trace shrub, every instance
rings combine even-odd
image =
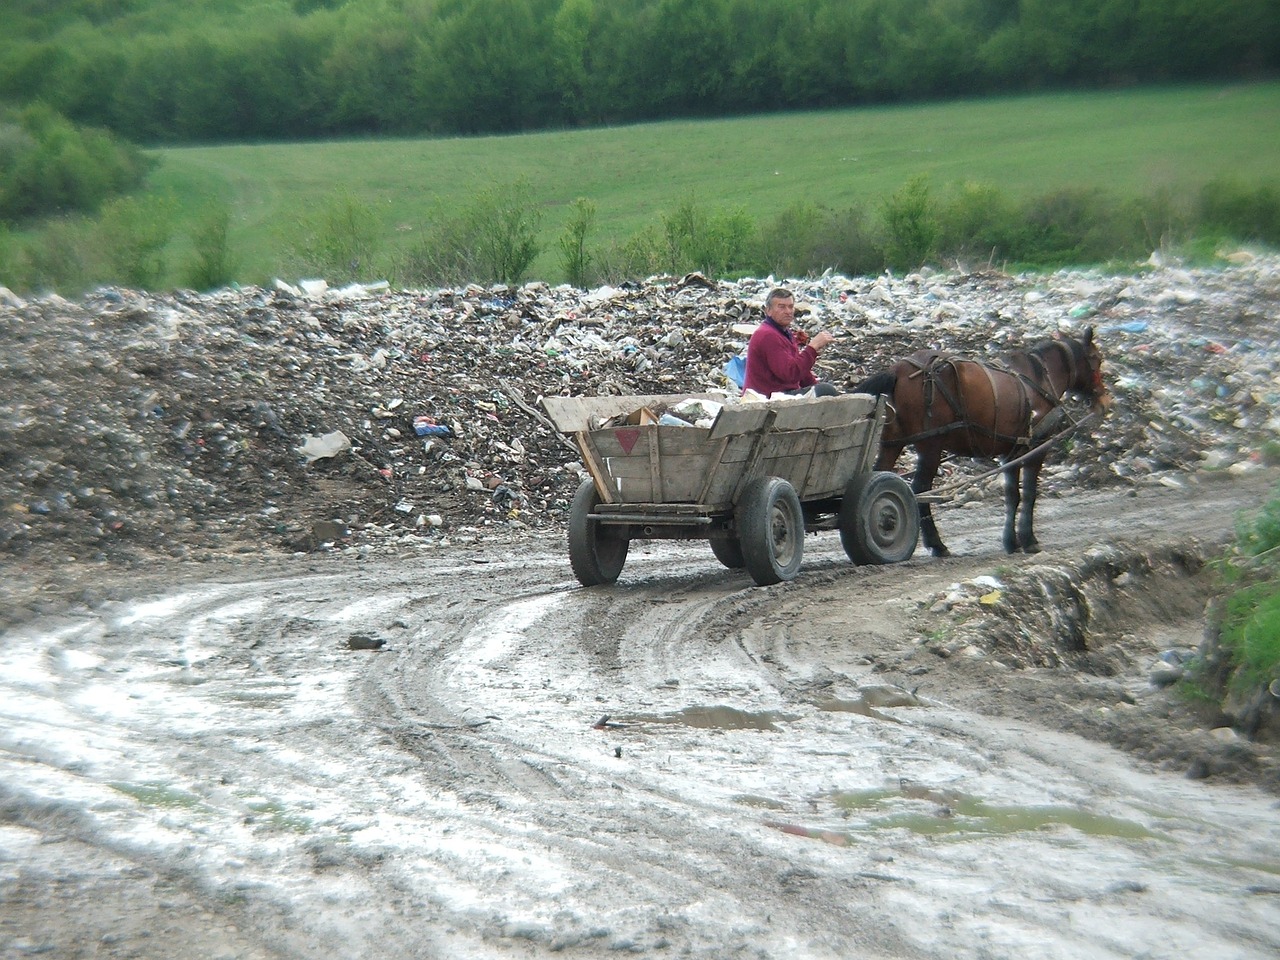
[[[789,206],[761,228],[760,257],[766,271],[773,276],[797,276],[814,271],[820,261],[817,253],[825,217],[821,208],[812,202],[798,201]]]
[[[232,254],[229,242],[230,210],[225,206],[208,211],[195,226],[192,237],[194,251],[192,259],[185,270],[183,283],[198,290],[209,290],[226,285],[233,281],[235,272],[238,267],[238,259]]]
[[[1217,230],[1239,241],[1255,241],[1273,244],[1280,243],[1280,194],[1274,186],[1264,185],[1250,187],[1236,180],[1220,179],[1205,185],[1201,192],[1199,202],[1199,216],[1201,227],[1208,230]]]
[[[564,232],[558,242],[561,253],[561,262],[568,282],[575,287],[582,288],[588,284],[588,272],[592,258],[586,247],[586,240],[594,224],[596,216],[596,205],[585,198],[579,198],[572,202],[570,217]]]
[[[958,261],[984,260],[990,263],[1008,258],[1012,254],[1017,230],[1017,211],[1013,204],[995,186],[966,182],[953,189],[939,204],[937,251],[941,256]]]
[[[0,115],[0,218],[26,219],[62,213],[95,212],[106,199],[139,187],[155,163],[135,147],[102,130],[79,128],[46,106],[37,105]]]
[[[534,200],[532,188],[526,179],[512,184],[492,187],[478,193],[460,213],[441,218],[428,228],[425,239],[402,259],[400,270],[405,279],[428,284],[459,284],[471,281],[514,283],[522,278],[540,251],[537,235],[542,213]]]
[[[162,281],[166,268],[164,250],[172,234],[173,201],[166,198],[127,198],[112,200],[104,209],[96,229],[97,258],[106,271],[106,279],[141,288],[154,288]]]
[[[666,268],[672,275],[700,271],[710,276],[723,276],[748,268],[752,259],[752,242],[756,232],[755,224],[744,210],[706,211],[692,199],[684,199],[672,213],[661,216],[665,249]]]
[[[76,294],[87,288],[91,282],[91,265],[94,259],[91,249],[91,231],[82,223],[70,220],[58,220],[48,225],[26,244],[19,268],[20,286],[16,288],[25,291],[46,291],[55,289],[67,294]]]
[[[298,219],[293,225],[294,236],[284,242],[290,251],[291,267],[303,274],[310,274],[338,283],[355,281],[371,273],[381,236],[378,220],[372,208],[346,191],[326,198],[314,210]]]
[[[865,208],[854,206],[842,210],[825,212],[815,242],[810,269],[816,271],[831,267],[850,276],[861,276],[877,274],[884,268],[886,259],[881,242],[877,239]]]
[[[1065,188],[1031,200],[1023,208],[1018,217],[1021,225],[1012,240],[1010,254],[1013,259],[1037,265],[1081,264],[1096,263],[1123,256],[1131,256],[1144,247],[1143,230],[1136,210],[1118,205],[1101,191],[1094,189]]]
[[[925,263],[934,255],[940,231],[936,206],[932,198],[927,177],[917,175],[882,203],[882,220],[885,233],[885,255],[888,267],[904,269],[913,269]]]
[[[664,241],[659,235],[656,227],[647,227],[621,242],[614,241],[597,253],[597,275],[602,282],[616,283],[631,279],[643,279],[660,272],[664,261]]]

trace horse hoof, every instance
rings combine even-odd
[[[1037,542],[1023,547],[1023,552],[1029,554],[1033,554],[1041,552],[1042,548]]]
[[[937,547],[931,548],[931,552],[934,557],[941,558],[946,558],[951,556],[951,551],[944,546],[939,546]]]

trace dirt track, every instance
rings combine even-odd
[[[1236,512],[1260,505],[1276,478],[1252,475],[1042,498],[1038,518],[1045,554],[1008,559],[998,549],[999,506],[989,501],[939,512],[939,526],[958,557],[870,569],[849,566],[833,533],[809,538],[801,578],[764,590],[716,564],[705,544],[636,544],[617,587],[583,590],[572,580],[561,540],[540,536],[460,546],[427,559],[328,557],[210,573],[210,566],[157,569],[169,582],[137,583],[140,596],[29,623],[7,634],[0,650],[0,955],[69,957],[603,957],[624,954],[679,957],[1274,957],[1280,950],[1280,840],[1274,752],[1193,730],[1176,701],[1146,682],[1161,650],[1196,644],[1208,581],[1187,558],[1230,533]],[[929,613],[958,584],[1050,584],[1103,549],[1153,558],[1096,589],[1074,668],[1010,669],[1027,650],[999,645],[997,603]]]

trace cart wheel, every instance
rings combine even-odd
[[[615,583],[625,563],[630,540],[616,531],[623,528],[612,528],[589,519],[600,499],[592,479],[586,479],[579,487],[571,504],[568,529],[570,563],[576,577],[584,587]]]
[[[736,517],[744,566],[757,585],[764,586],[792,579],[798,574],[802,562],[804,525],[800,501],[792,485],[780,477],[765,477],[751,481],[737,506]]]
[[[911,557],[916,547],[920,525],[918,504],[910,487],[898,474],[890,472],[872,472],[855,476],[847,484],[839,515],[838,526],[844,551],[855,564],[877,565],[901,562]]]
[[[710,543],[713,554],[722,565],[730,569],[742,569],[745,565],[741,541],[737,537],[711,538]]]

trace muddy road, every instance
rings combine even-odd
[[[1272,957],[1280,954],[1280,817],[1266,754],[1180,724],[1172,696],[1147,682],[1160,651],[1198,643],[1206,580],[1191,567],[1160,563],[1117,578],[1115,610],[1096,613],[1090,641],[1107,675],[1062,667],[1014,669],[939,600],[966,582],[995,593],[1008,578],[1067,568],[1119,540],[1153,556],[1182,556],[1188,539],[1224,540],[1238,512],[1259,507],[1275,479],[1256,476],[1042,498],[1038,518],[1046,553],[1009,559],[999,551],[1000,506],[991,501],[939,511],[939,525],[957,557],[878,568],[850,567],[834,533],[809,537],[800,579],[766,589],[716,564],[705,544],[636,544],[617,587],[580,589],[558,537],[463,546],[422,558],[322,559],[225,571],[179,567],[122,600],[29,622],[3,636],[0,661],[0,955],[83,958],[437,958],[654,956],[703,958]]]

